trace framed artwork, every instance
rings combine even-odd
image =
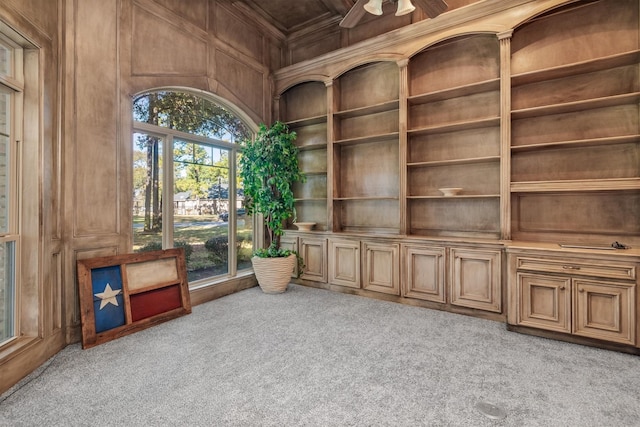
[[[190,313],[191,309],[183,248],[165,250],[92,258],[77,261],[77,266],[82,328],[82,345],[84,349],[127,335],[165,321]]]

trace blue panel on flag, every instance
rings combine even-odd
[[[121,270],[120,266],[111,266],[91,270],[92,287],[95,318],[95,326],[96,334],[125,324],[125,319],[122,286]]]

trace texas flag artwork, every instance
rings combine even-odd
[[[98,333],[118,327],[125,324],[125,311],[123,299],[123,291],[121,271],[121,266],[112,266],[92,269],[91,273],[93,300],[95,319],[95,331]]]

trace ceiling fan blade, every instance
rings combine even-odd
[[[424,11],[428,17],[432,18],[436,17],[447,10],[448,8],[446,1],[442,0],[413,0],[416,5],[420,7]]]
[[[368,0],[357,0],[357,1],[345,16],[340,23],[339,26],[345,28],[352,28],[356,26],[366,12],[364,6]]]

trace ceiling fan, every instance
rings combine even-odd
[[[382,4],[384,0],[357,0],[353,7],[349,11],[342,20],[339,25],[344,28],[354,28],[366,12],[376,15],[382,15]],[[413,0],[430,18],[434,18],[443,12],[447,10],[448,6],[445,0]],[[410,0],[388,0],[389,2],[399,4],[395,16],[401,16],[413,12],[415,9]]]

